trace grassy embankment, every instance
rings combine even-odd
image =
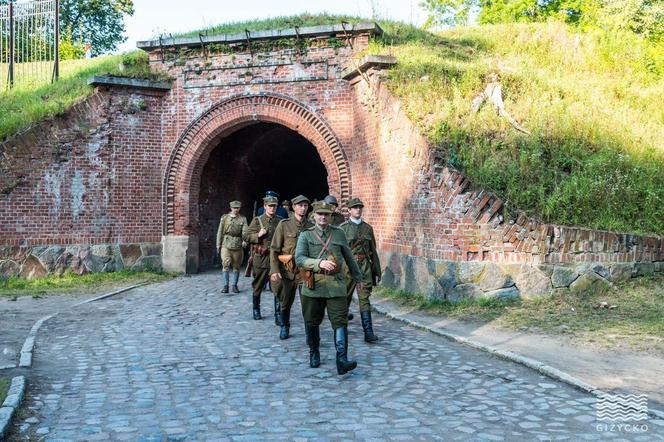
[[[137,78],[160,79],[160,76],[150,71],[147,61],[147,54],[137,51],[122,55],[113,55],[81,60],[66,60],[61,62],[60,73],[60,80],[52,84],[47,84],[36,88],[28,86],[19,86],[10,90],[1,90],[0,95],[0,142],[13,135],[44,119],[50,118],[64,113],[75,104],[92,93],[93,88],[87,85],[88,79],[95,75],[109,74],[117,76]]]
[[[0,377],[0,406],[3,403],[7,395],[7,393],[11,384],[11,378],[6,378]]]
[[[21,278],[0,279],[0,297],[8,297],[13,300],[20,296],[32,296],[37,298],[42,296],[54,294],[82,294],[99,293],[142,282],[157,282],[173,278],[173,274],[154,272],[137,272],[126,270],[109,273],[93,273],[82,275],[77,275],[70,273],[66,273],[62,276],[52,275],[42,278],[28,280]]]
[[[499,326],[529,332],[568,336],[578,342],[599,346],[658,352],[664,355],[664,277],[653,278],[643,277],[626,282],[606,292],[586,293],[582,295],[558,294],[530,300],[507,300],[485,299],[455,303],[433,299],[423,295],[387,289],[378,289],[377,294],[393,299],[401,304],[438,315],[469,321],[490,322]]]

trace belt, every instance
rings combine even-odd
[[[365,254],[357,254],[353,256],[357,261],[361,261],[369,257]]]
[[[341,272],[341,266],[338,266],[334,269],[336,270],[329,271],[321,268],[319,273],[325,275],[333,275]]]
[[[260,246],[256,246],[255,249],[255,253],[262,256],[265,256],[269,254],[269,248],[267,248]]]

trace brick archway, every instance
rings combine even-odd
[[[169,158],[164,179],[164,235],[186,235],[197,234],[195,229],[198,213],[198,199],[201,173],[209,155],[221,138],[240,128],[258,121],[277,123],[285,126],[299,133],[314,145],[328,173],[328,184],[331,192],[340,196],[343,202],[351,195],[351,183],[348,163],[340,142],[328,124],[317,114],[302,103],[290,97],[276,94],[237,95],[218,103],[189,125],[179,139]]]

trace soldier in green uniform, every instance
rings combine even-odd
[[[238,283],[239,279],[240,269],[244,257],[243,248],[247,246],[243,239],[247,231],[247,221],[245,217],[239,214],[242,202],[233,200],[230,204],[230,212],[221,217],[216,239],[216,245],[222,264],[224,283],[222,293],[229,293],[229,274],[231,267],[233,272],[233,284],[232,289],[234,293],[239,293]]]
[[[297,271],[294,257],[298,236],[303,230],[313,226],[311,222],[307,220],[306,215],[309,205],[309,199],[301,194],[292,200],[294,210],[288,219],[283,220],[278,224],[272,239],[270,256],[271,270],[271,282],[278,287],[277,293],[281,307],[281,320],[280,339],[288,339],[290,328],[290,318],[291,308],[294,301],[297,287],[300,282]]]
[[[364,204],[359,198],[351,198],[347,204],[350,215],[349,219],[339,227],[345,233],[354,257],[363,275],[361,288],[357,287],[361,318],[365,341],[371,343],[378,340],[373,331],[370,302],[369,298],[373,287],[381,280],[381,267],[376,247],[376,242],[372,226],[362,220],[362,215]],[[356,286],[355,282],[347,276],[347,300],[349,308],[352,301],[352,296]],[[351,314],[348,319],[353,319]]]
[[[338,202],[336,198],[332,195],[328,195],[322,200],[332,206],[332,212],[329,224],[334,226],[338,226],[345,221],[345,217],[341,213],[337,212]],[[310,221],[314,221],[315,212],[314,214],[313,210],[309,217]]]
[[[278,224],[283,219],[276,214],[278,199],[272,196],[267,196],[263,198],[264,206],[264,213],[254,218],[248,228],[245,236],[245,240],[252,244],[253,280],[252,284],[253,290],[253,318],[256,320],[262,319],[260,308],[261,293],[269,279],[270,273],[270,259],[269,255],[272,238]],[[279,309],[278,300],[275,295],[275,323],[279,325]]]
[[[293,203],[289,200],[283,200],[282,203],[282,207],[286,212],[288,215],[288,217],[292,217],[293,215],[293,207],[292,207],[294,203]]]
[[[319,343],[320,339],[319,328],[326,310],[334,332],[337,371],[340,375],[356,368],[357,362],[347,358],[348,346],[348,336],[347,325],[348,305],[346,299],[346,283],[342,269],[344,261],[349,268],[351,276],[361,289],[362,283],[362,274],[353,257],[344,233],[340,228],[330,225],[330,218],[333,211],[331,205],[325,202],[321,202],[314,205],[315,219],[316,225],[303,231],[298,238],[295,255],[296,265],[304,271],[301,299],[307,341],[310,351],[310,367],[316,368],[320,365]]]

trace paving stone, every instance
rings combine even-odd
[[[372,346],[363,342],[360,320],[349,322],[350,356],[358,360],[358,368],[344,377],[336,376],[332,332],[327,321],[321,327],[321,368],[309,368],[299,301],[293,306],[291,339],[280,341],[272,317],[272,293],[263,294],[264,321],[252,321],[249,279],[241,280],[242,294],[220,297],[220,274],[208,273],[139,288],[106,300],[86,304],[53,317],[40,329],[28,394],[19,425],[33,424],[22,433],[9,436],[12,441],[44,438],[99,441],[234,440],[248,441],[271,440],[561,440],[636,439],[630,434],[608,435],[595,431],[595,397],[542,376],[533,371],[375,314],[374,327],[381,340]],[[661,422],[654,422],[645,440],[664,440]]]

